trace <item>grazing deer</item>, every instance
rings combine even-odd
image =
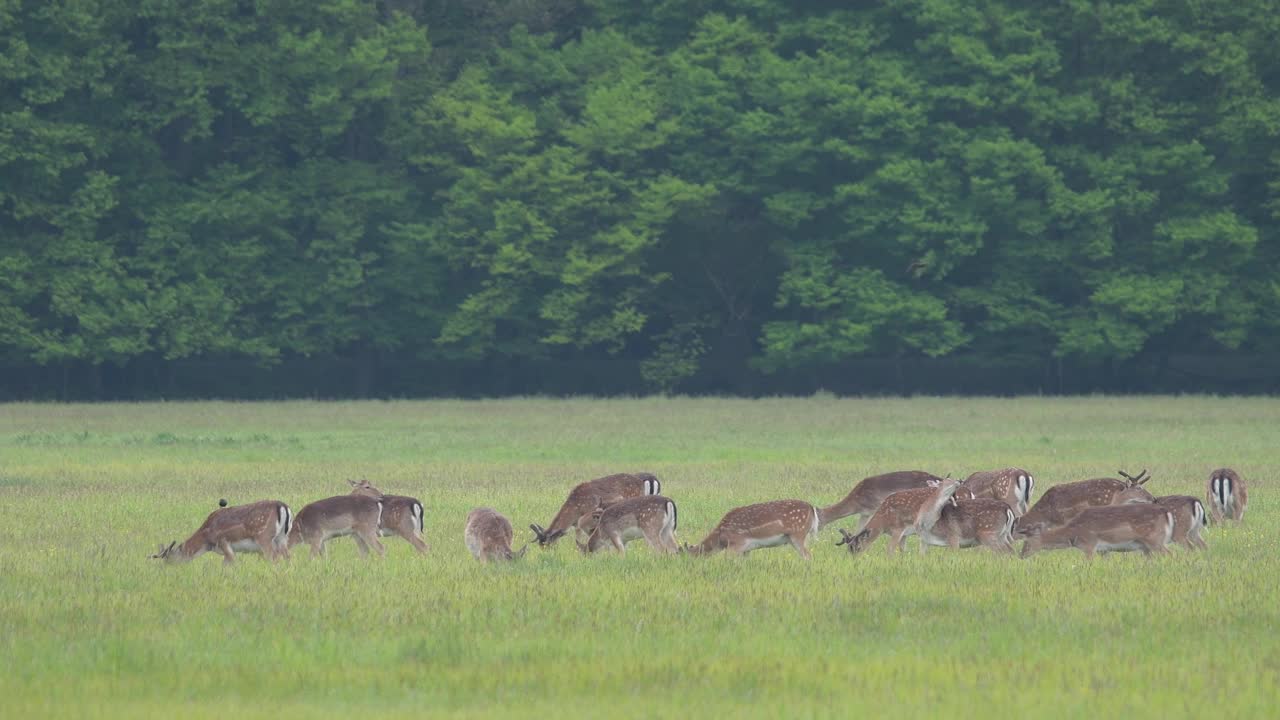
[[[839,519],[853,515],[859,515],[859,524],[856,532],[860,532],[887,497],[897,492],[936,486],[941,482],[942,478],[923,471],[897,471],[865,478],[861,481],[841,500],[834,504],[820,509],[820,525],[825,526]]]
[[[996,552],[1014,552],[1011,533],[1016,518],[1011,508],[1005,501],[987,497],[973,498],[968,483],[947,479],[936,489],[934,498],[926,502],[917,513],[914,532],[920,537],[920,551],[923,555],[929,545],[949,547],[957,549],[981,544]],[[967,491],[959,497],[954,497],[962,490]]]
[[[991,498],[1004,501],[1014,512],[1016,517],[1024,515],[1029,508],[1035,481],[1031,474],[1021,468],[1005,468],[999,470],[975,472],[966,479],[965,485],[976,498]]]
[[[1171,511],[1153,502],[1088,508],[1078,514],[1066,525],[1043,529],[1039,525],[1033,530],[1022,547],[1021,557],[1025,558],[1038,551],[1074,547],[1081,549],[1090,561],[1096,553],[1140,551],[1147,555],[1153,552],[1168,553],[1167,545],[1172,538],[1174,530],[1174,517]]]
[[[353,535],[362,556],[368,556],[370,546],[381,556],[385,554],[385,549],[378,539],[379,526],[383,510],[383,498],[364,495],[344,495],[322,499],[306,505],[298,513],[288,540],[289,548],[306,541],[310,546],[312,556],[324,556],[325,544],[332,538]]]
[[[416,498],[393,495],[385,495],[365,479],[348,481],[353,488],[351,494],[383,499],[383,509],[379,526],[379,536],[397,535],[405,539],[420,553],[424,554],[430,549],[423,537],[423,506]]]
[[[464,543],[476,559],[482,562],[501,560],[515,560],[523,557],[528,547],[528,542],[518,551],[512,552],[513,529],[508,519],[490,507],[481,507],[472,510],[468,515],[464,532]]]
[[[842,539],[836,545],[848,545],[848,550],[855,555],[868,547],[882,534],[888,534],[890,538],[888,549],[890,555],[905,548],[906,538],[915,531],[917,517],[924,506],[937,497],[938,490],[934,486],[901,491],[889,495],[861,529],[852,533],[841,529]],[[962,490],[958,483],[954,493],[959,494]],[[954,496],[949,499],[954,502]]]
[[[283,502],[267,500],[239,506],[225,507],[226,501],[222,499],[220,509],[213,511],[192,536],[179,546],[175,540],[166,547],[162,546],[151,558],[174,562],[188,561],[206,552],[217,550],[222,554],[225,564],[233,564],[236,552],[258,552],[273,563],[279,557],[289,558],[287,539],[293,523],[291,511]]]
[[[817,534],[820,526],[819,510],[809,503],[799,500],[779,500],[736,508],[729,511],[699,545],[683,547],[686,552],[696,555],[709,555],[724,549],[742,557],[756,549],[780,546],[789,543],[806,561],[812,557],[807,543]]]
[[[1185,495],[1158,496],[1154,502],[1173,513],[1174,525],[1172,541],[1190,549],[1202,549],[1208,546],[1199,534],[1207,526],[1208,518],[1204,507],[1200,500],[1194,497]]]
[[[588,535],[587,541],[578,543],[579,549],[585,553],[593,553],[602,548],[610,545],[620,553],[625,554],[625,543],[643,537],[657,553],[677,553],[679,549],[674,536],[677,524],[677,509],[675,503],[665,496],[653,495],[628,499],[605,508],[600,507],[579,521],[579,529]]]
[[[1018,518],[1014,528],[1014,537],[1025,537],[1036,527],[1042,529],[1064,525],[1086,508],[1134,503],[1153,503],[1155,498],[1143,487],[1150,479],[1145,469],[1136,476],[1132,476],[1122,471],[1118,472],[1126,479],[1101,478],[1062,484],[1050,487],[1027,513]]]
[[[549,546],[573,528],[578,528],[579,520],[599,507],[606,507],[626,499],[649,495],[658,495],[661,491],[661,483],[654,475],[647,473],[620,473],[581,483],[573,488],[557,514],[547,528],[534,524],[530,525],[540,546]]]
[[[1221,522],[1226,518],[1237,522],[1242,521],[1247,504],[1246,484],[1236,471],[1228,468],[1222,468],[1212,472],[1208,481],[1207,498],[1214,522]]]

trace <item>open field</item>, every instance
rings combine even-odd
[[[1280,506],[1274,501],[1280,400],[1204,398],[960,399],[864,400],[819,397],[778,400],[667,399],[235,404],[0,405],[0,658],[0,716],[295,718],[327,716],[809,717],[944,714],[950,717],[1266,717],[1280,707]],[[1148,467],[1153,493],[1201,495],[1209,470],[1230,464],[1251,484],[1245,525],[1206,532],[1210,550],[1153,560],[1114,554],[1087,565],[1078,551],[1044,553],[1024,561],[967,549],[885,557],[884,540],[856,559],[834,545],[839,532],[826,528],[808,564],[787,548],[757,551],[747,558],[655,557],[639,540],[625,556],[580,557],[569,541],[509,566],[480,566],[460,540],[467,509],[489,504],[511,517],[521,543],[530,522],[547,523],[573,483],[612,472],[649,470],[680,505],[679,539],[696,542],[733,506],[789,496],[831,504],[869,473],[916,468],[957,475],[1011,464],[1035,473],[1037,498],[1050,484]],[[430,554],[421,558],[402,540],[386,537],[387,558],[362,562],[351,539],[332,541],[328,558],[314,560],[298,547],[290,564],[273,566],[250,554],[228,569],[215,554],[171,568],[145,558],[162,542],[185,539],[224,496],[235,503],[276,497],[297,510],[311,500],[342,493],[353,476],[424,501]]]

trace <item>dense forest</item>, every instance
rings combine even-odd
[[[479,395],[508,393],[1036,392],[1179,390],[1280,391],[1280,0],[1055,0],[887,0],[875,3],[761,0],[7,0],[0,15],[0,398],[78,398]]]

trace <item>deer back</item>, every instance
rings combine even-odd
[[[464,538],[468,547],[478,559],[513,559],[523,556],[527,545],[517,553],[512,553],[511,546],[514,535],[510,521],[500,513],[488,506],[472,509],[468,515],[464,532]]]
[[[1018,520],[1018,527],[1024,536],[1027,530],[1038,525],[1043,528],[1065,525],[1081,512],[1087,508],[1133,503],[1151,503],[1155,498],[1142,486],[1147,480],[1121,480],[1113,478],[1098,478],[1052,486],[1031,509]]]
[[[1034,487],[1034,477],[1022,468],[1011,467],[997,470],[975,472],[966,479],[965,486],[978,498],[984,497],[1005,501],[1017,515],[1025,514],[1029,506]]]
[[[370,497],[363,495],[343,495],[322,499],[309,504],[298,513],[295,520],[295,531],[304,534],[314,531],[331,531],[354,527],[358,525],[370,525],[376,528],[379,524],[383,508],[383,501],[379,498]]]

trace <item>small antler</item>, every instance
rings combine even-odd
[[[841,528],[839,531],[844,539],[836,543],[837,546],[848,544],[852,544],[855,536],[851,533],[845,529]]]
[[[1148,470],[1144,468],[1136,477],[1129,474],[1122,470],[1118,471],[1120,475],[1127,479],[1131,485],[1139,485],[1144,483],[1151,478],[1144,478]]]
[[[546,532],[540,525],[531,523],[529,527],[535,534],[537,541],[540,545],[545,543],[546,537]]]

